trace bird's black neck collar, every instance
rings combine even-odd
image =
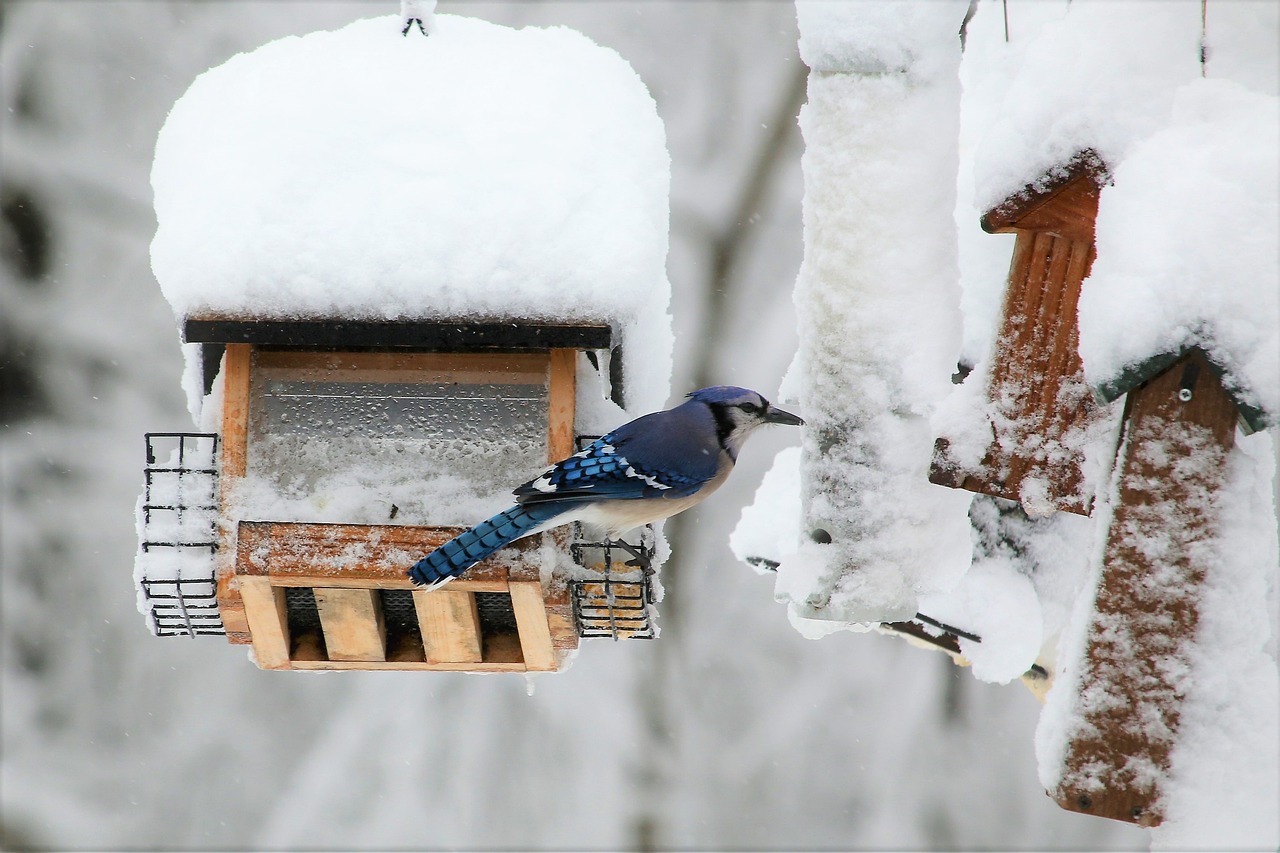
[[[732,459],[736,461],[736,451],[727,439],[734,433],[736,426],[726,407],[718,404],[711,404],[709,407],[715,420],[717,439],[721,448]]]

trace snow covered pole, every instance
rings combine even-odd
[[[801,466],[804,540],[798,552],[779,567],[777,592],[803,630],[822,633],[829,629],[805,620],[858,624],[912,618],[918,594],[952,588],[970,562],[965,497],[927,482],[932,447],[931,410],[947,394],[960,346],[957,240],[954,216],[958,154],[960,29],[968,3],[946,2],[890,3],[797,2],[801,56],[809,67],[808,100],[799,117],[806,147],[803,157],[805,255],[795,289],[801,346],[784,393],[801,398],[808,423]]]

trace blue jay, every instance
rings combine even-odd
[[[417,562],[407,573],[415,584],[432,588],[442,585],[512,541],[578,520],[603,528],[610,539],[641,525],[670,517],[701,502],[726,480],[747,437],[763,423],[802,425],[803,419],[773,406],[757,392],[733,386],[713,386],[689,393],[687,401],[672,409],[643,416],[620,427],[514,490],[516,505],[467,530]]]

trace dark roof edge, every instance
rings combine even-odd
[[[984,213],[980,219],[980,226],[988,233],[998,233],[1051,199],[1064,187],[1082,176],[1088,175],[1099,188],[1110,181],[1110,173],[1103,158],[1094,149],[1083,149],[1065,163],[1056,167],[1003,200]]]
[[[274,346],[307,347],[402,347],[426,350],[462,351],[475,350],[541,350],[553,348],[604,349],[611,347],[613,335],[610,325],[595,323],[571,324],[501,321],[400,320],[392,321],[337,319],[311,320],[256,320],[192,317],[182,321],[182,338],[186,343],[245,343]]]
[[[1224,389],[1236,406],[1243,432],[1249,434],[1265,429],[1272,424],[1272,418],[1264,410],[1241,399],[1240,388],[1230,381],[1226,372],[1201,346],[1187,345],[1178,350],[1162,353],[1139,363],[1128,365],[1114,378],[1092,388],[1094,396],[1102,404],[1110,403],[1142,384],[1154,378],[1189,353],[1199,352],[1222,383]]]

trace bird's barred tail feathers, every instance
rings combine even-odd
[[[415,584],[431,588],[439,586],[455,578],[476,563],[545,522],[564,512],[565,507],[550,504],[516,505],[460,534],[417,562],[407,572]]]

